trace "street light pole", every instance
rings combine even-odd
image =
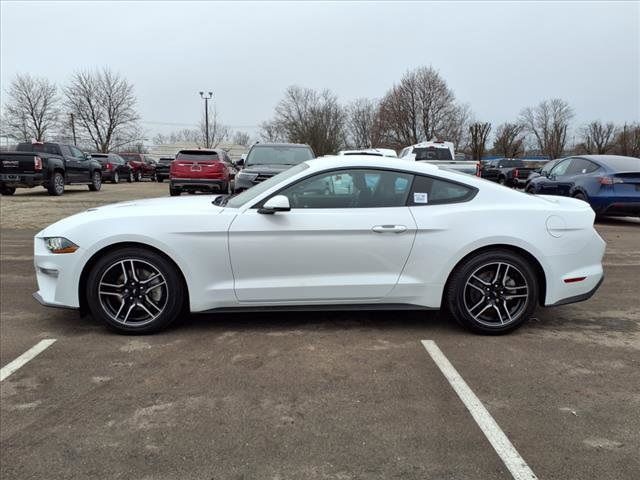
[[[208,100],[212,99],[213,92],[209,91],[208,96],[204,94],[203,90],[199,92],[201,98],[205,100],[205,134],[206,136],[205,145],[207,149],[210,147],[209,128],[208,105]]]

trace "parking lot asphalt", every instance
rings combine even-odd
[[[129,337],[114,335],[90,318],[68,311],[42,308],[30,296],[36,290],[31,239],[38,229],[58,218],[97,204],[127,199],[167,195],[168,185],[148,183],[106,186],[98,195],[77,187],[55,200],[36,190],[1,199],[0,286],[0,364],[4,366],[43,339],[56,338],[54,344],[0,383],[0,478],[193,479],[509,479],[511,475],[420,342],[424,339],[434,340],[540,479],[640,479],[640,266],[640,225],[636,220],[610,219],[598,223],[597,228],[608,244],[605,259],[606,282],[590,301],[536,312],[536,317],[510,336],[492,337],[474,336],[435,312],[355,312],[228,314],[185,317],[167,331],[151,336]]]

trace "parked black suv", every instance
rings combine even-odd
[[[0,194],[5,195],[14,195],[16,188],[32,188],[38,186],[44,186],[50,195],[63,195],[65,184],[86,184],[92,192],[100,190],[102,181],[102,164],[72,145],[66,144],[45,142],[19,143],[14,151],[0,152]]]
[[[170,175],[170,167],[175,157],[161,157],[156,164],[155,175],[156,173],[156,179],[158,182],[162,182],[166,179],[169,179]]]
[[[300,163],[315,158],[314,152],[308,145],[302,144],[274,143],[266,143],[262,144],[258,143],[253,145],[249,151],[245,160],[238,161],[237,165],[244,168],[235,176],[235,186],[234,191],[239,192],[247,189],[258,183]]]

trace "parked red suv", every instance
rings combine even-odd
[[[146,154],[136,153],[119,153],[120,156],[125,159],[132,169],[135,181],[140,181],[144,178],[148,178],[154,181],[156,180],[155,170],[156,160],[152,157]]]
[[[192,193],[199,191],[226,193],[231,193],[233,188],[233,180],[236,170],[228,156],[224,150],[208,150],[200,149],[196,150],[180,150],[170,167],[170,196],[180,195],[184,190]]]

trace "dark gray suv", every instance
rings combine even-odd
[[[235,192],[239,192],[245,190],[262,181],[305,161],[315,158],[314,152],[308,145],[302,144],[276,143],[259,143],[253,145],[249,151],[243,163],[239,162],[237,165],[242,167],[235,177]]]

